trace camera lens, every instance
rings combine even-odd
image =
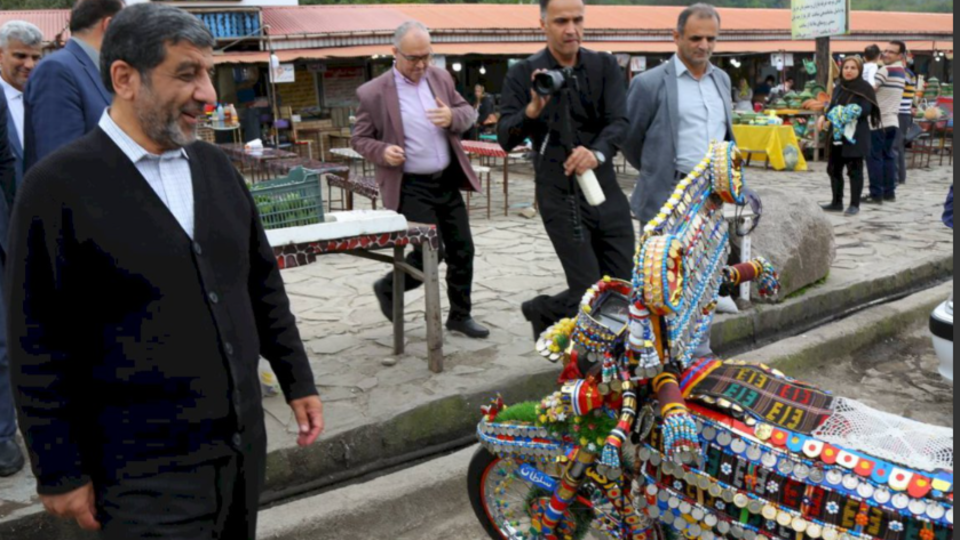
[[[557,71],[546,71],[535,76],[533,84],[534,91],[539,95],[545,97],[553,95],[560,91],[563,87],[565,80],[564,73]]]

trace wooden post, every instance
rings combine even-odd
[[[826,89],[828,94],[832,96],[833,89],[832,70],[833,59],[831,54],[830,37],[822,37],[816,39],[816,49],[817,81]],[[829,162],[831,149],[828,142],[824,152],[824,160]],[[818,149],[814,150],[814,158],[817,155]],[[815,139],[817,144],[819,144],[819,135]],[[815,116],[812,121],[817,121]]]
[[[832,87],[832,83],[830,75],[832,71],[831,64],[833,62],[830,49],[830,37],[824,37],[816,39],[816,51],[817,79],[818,83],[828,90],[828,93]]]
[[[441,319],[441,303],[438,271],[439,257],[438,251],[431,246],[428,241],[422,245],[423,253],[423,274],[424,278],[426,307],[425,313],[427,336],[427,349],[429,369],[434,373],[441,373],[443,369],[443,333]]]

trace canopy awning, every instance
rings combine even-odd
[[[498,42],[494,43],[435,43],[433,47],[435,54],[449,56],[528,56],[544,48],[544,42]],[[384,45],[366,45],[349,47],[314,49],[283,50],[275,52],[283,64],[299,60],[313,60],[347,58],[368,58],[376,55],[387,56],[392,55],[391,47]],[[720,41],[716,50],[716,54],[767,54],[780,52],[795,53],[814,53],[816,49],[815,41]],[[599,42],[585,43],[585,47],[597,51],[634,54],[669,54],[676,51],[675,43],[658,41],[639,42]],[[269,52],[230,52],[215,56],[216,64],[253,64],[269,62]],[[833,39],[832,47],[833,53],[861,53],[873,41]],[[912,41],[906,43],[911,52],[953,51],[953,42]]]

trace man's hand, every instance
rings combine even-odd
[[[399,167],[405,163],[405,153],[403,148],[394,145],[387,148],[384,153],[384,160],[392,167]]]
[[[567,160],[564,165],[565,173],[568,177],[574,174],[581,175],[589,170],[593,170],[600,166],[596,157],[592,151],[584,147],[580,146],[575,149]]]
[[[550,96],[543,97],[536,93],[532,87],[531,90],[531,100],[526,109],[525,113],[527,117],[532,120],[537,120],[550,100]],[[548,71],[543,69],[542,69],[534,71],[531,77],[532,82],[539,74]]]
[[[453,121],[453,111],[437,96],[436,101],[438,108],[427,110],[427,115],[429,119],[434,125],[443,129],[449,129]]]
[[[50,496],[41,495],[40,499],[45,509],[51,514],[60,518],[75,520],[82,529],[94,531],[102,528],[95,516],[95,496],[92,482],[66,494]]]
[[[826,131],[829,126],[830,126],[830,122],[827,120],[826,116],[820,116],[817,121],[817,127],[818,131]]]
[[[294,413],[296,421],[299,427],[299,433],[297,443],[299,446],[304,447],[312,445],[323,431],[325,427],[322,402],[318,396],[311,396],[292,401],[289,404]]]

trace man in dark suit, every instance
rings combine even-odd
[[[466,207],[460,189],[479,191],[479,182],[462,147],[460,136],[475,124],[478,114],[456,91],[452,78],[444,70],[430,66],[432,52],[429,32],[421,23],[409,22],[398,27],[394,41],[395,68],[358,89],[359,106],[352,141],[353,148],[376,167],[376,176],[385,206],[401,213],[411,221],[436,225],[442,242],[441,257],[448,265],[447,280],[451,309],[446,328],[476,338],[486,338],[490,332],[472,318],[472,294],[474,246]],[[384,315],[392,320],[393,278],[391,274],[376,283],[374,289]],[[423,269],[422,252],[418,248],[406,260],[413,268]],[[406,291],[418,287],[423,283],[408,276],[405,281]]]
[[[43,35],[41,30],[29,22],[18,20],[11,20],[0,27],[0,89],[6,95],[8,109],[7,122],[7,133],[16,162],[16,186],[21,184],[23,173],[24,97],[23,93],[29,78],[42,56]]]
[[[582,48],[588,9],[582,0],[540,0],[540,22],[548,44],[543,50],[511,67],[504,84],[498,138],[500,145],[509,152],[530,138],[538,155],[534,159],[537,202],[545,229],[554,247],[566,278],[567,289],[553,296],[541,295],[521,304],[522,314],[531,324],[535,340],[551,326],[563,319],[576,316],[585,291],[606,276],[630,280],[636,247],[634,228],[627,199],[617,182],[614,159],[620,147],[626,127],[625,84],[615,56]],[[532,78],[540,71],[568,69],[567,92],[545,98],[534,92]],[[594,173],[606,200],[598,206],[590,205],[574,177],[584,175],[588,170]]]
[[[265,468],[266,439],[258,369],[260,355],[271,363],[299,427],[299,445],[311,445],[323,429],[322,406],[277,264],[245,181],[218,148],[195,139],[205,105],[217,101],[211,80],[214,38],[198,18],[177,8],[141,3],[119,13],[104,39],[102,61],[104,85],[117,97],[96,128],[31,168],[18,195],[14,212],[8,274],[11,362],[20,420],[43,505],[54,515],[76,520],[84,529],[99,529],[106,540],[152,538],[245,540],[255,538],[257,503]]]
[[[54,53],[43,59],[34,71],[27,85],[25,96],[25,154],[24,169],[27,170],[60,147],[79,138],[96,127],[104,110],[110,105],[112,97],[101,80],[99,54],[104,34],[111,20],[124,6],[123,0],[78,0],[71,12],[70,21],[71,38],[63,50]]]
[[[16,441],[17,427],[7,350],[5,309],[0,308],[0,477],[10,476],[20,471],[24,465],[24,457]],[[10,207],[12,203],[15,184],[15,159],[11,151],[6,122],[0,122],[0,188],[5,196],[0,197],[0,276],[4,271],[7,258],[7,240],[10,217]],[[0,119],[7,116],[7,103],[3,92],[0,92]],[[0,286],[0,305],[8,293]]]

